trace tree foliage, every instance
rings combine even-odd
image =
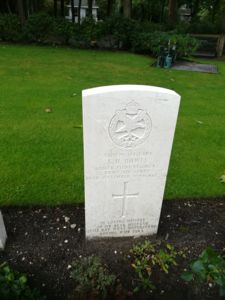
[[[167,24],[168,28],[177,28],[177,26],[180,22],[179,15],[179,10],[181,7],[185,7],[191,11],[191,24],[210,24],[216,28],[218,32],[225,32],[225,0],[96,0],[100,8],[99,11],[99,18],[102,19],[116,15],[121,15],[126,18],[131,18],[143,22],[150,22],[163,24]],[[0,2],[0,13],[13,14],[18,15],[22,24],[24,24],[30,15],[42,11],[49,12],[56,17],[60,16],[65,17],[65,4],[73,4],[75,0],[5,0]],[[87,12],[89,17],[92,18],[92,9],[94,0],[87,0],[88,8]],[[79,6],[81,6],[82,0],[78,0]],[[80,14],[78,13],[79,24],[80,22]],[[73,23],[75,19],[73,10]],[[211,26],[205,26],[206,29]]]

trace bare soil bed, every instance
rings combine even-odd
[[[135,239],[131,238],[121,239],[111,239],[87,242],[85,241],[84,220],[84,205],[52,207],[4,207],[2,209],[8,236],[7,244],[5,251],[0,253],[0,262],[7,261],[14,269],[27,274],[31,281],[31,285],[40,289],[43,294],[47,295],[48,299],[77,299],[74,292],[75,288],[74,283],[70,276],[70,266],[75,259],[92,254],[99,255],[108,266],[111,272],[118,276],[118,280],[124,288],[114,299],[155,299],[176,300],[195,299],[191,287],[184,283],[180,277],[181,273],[191,259],[195,258],[209,245],[215,248],[220,253],[224,252],[225,242],[225,199],[201,199],[197,200],[184,200],[164,201],[161,216],[159,228],[157,236]],[[178,267],[173,267],[168,275],[156,272],[153,279],[157,288],[149,294],[144,292],[137,294],[132,293],[135,283],[134,279],[135,275],[129,262],[129,249],[135,244],[145,239],[155,242],[166,241],[174,246],[178,250],[186,251],[187,258],[179,261]],[[219,299],[217,289],[206,286],[201,292],[201,299]]]

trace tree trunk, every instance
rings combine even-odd
[[[110,16],[112,16],[113,12],[114,0],[108,0],[107,3],[107,14],[108,18]]]
[[[9,14],[12,14],[11,8],[8,0],[6,0],[6,4],[7,10]]]
[[[88,12],[87,16],[91,18],[92,18],[92,14],[93,0],[88,0]]]
[[[18,14],[22,25],[23,24],[24,24],[26,20],[25,15],[24,5],[23,0],[17,0],[17,6]]]
[[[216,53],[217,51],[217,57],[222,57],[223,55],[224,46],[225,42],[225,36],[223,33],[218,39]]]
[[[214,24],[215,20],[216,14],[218,10],[220,2],[220,0],[215,0],[214,3],[212,11],[212,21]]]
[[[33,5],[33,11],[36,12],[39,10],[38,0],[34,0],[32,1]]]
[[[169,23],[172,24],[176,23],[177,17],[177,0],[169,0]]]
[[[61,16],[64,17],[65,16],[64,9],[64,2],[66,1],[62,0],[61,1]]]
[[[75,23],[75,13],[74,4],[74,0],[71,0],[71,5],[72,19],[72,23]]]
[[[132,4],[132,0],[123,0],[123,16],[126,18],[131,18],[131,12]]]
[[[35,1],[33,0],[31,2],[30,0],[29,9],[29,13],[32,14],[35,12]]]
[[[25,15],[26,19],[28,19],[30,12],[30,2],[29,4],[30,1],[29,0],[25,0]]]
[[[82,0],[79,0],[78,5],[78,24],[82,23],[81,22],[81,10]]]
[[[57,17],[57,0],[54,0],[54,16]]]
[[[192,11],[192,18],[195,19],[197,18],[197,15],[199,11],[200,4],[200,0],[195,0],[193,4]]]
[[[224,9],[222,16],[221,29],[222,33],[225,34],[225,6]]]
[[[164,18],[165,3],[165,0],[161,0],[161,7],[160,18],[160,22],[161,24]]]

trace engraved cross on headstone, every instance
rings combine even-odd
[[[127,192],[127,188],[128,182],[124,182],[123,192],[124,193],[119,195],[113,194],[112,195],[113,199],[122,199],[122,212],[121,217],[125,217],[125,203],[128,198],[135,198],[133,197],[137,198],[139,194],[140,193],[128,194]]]

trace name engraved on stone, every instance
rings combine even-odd
[[[126,200],[130,198],[138,198],[139,194],[140,193],[128,194],[128,187],[127,189],[128,182],[124,182],[123,192],[124,193],[119,195],[113,194],[112,195],[113,199],[121,199],[122,201],[122,208],[121,217],[124,218],[125,218],[125,212],[126,204]]]
[[[136,102],[132,101],[133,102],[128,103],[124,109],[117,111],[111,120],[109,127],[109,134],[112,140],[115,144],[124,148],[132,148],[144,142],[148,137],[150,133],[152,125],[151,126],[151,121],[150,117],[147,112],[139,108],[139,106]]]

